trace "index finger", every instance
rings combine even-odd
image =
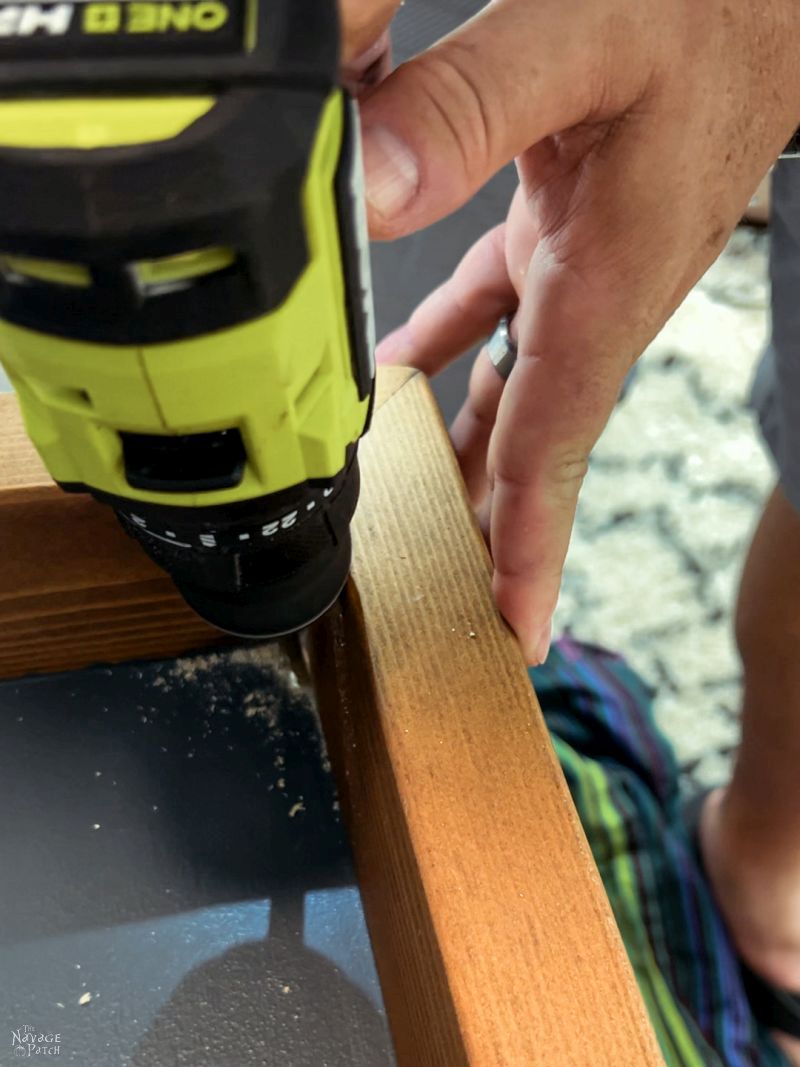
[[[366,52],[385,32],[400,4],[400,0],[339,0],[339,9],[342,28],[342,62],[348,64]]]

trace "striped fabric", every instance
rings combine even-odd
[[[616,655],[564,638],[555,645],[546,664],[530,672],[559,757],[590,844],[668,1067],[788,1067],[788,1061],[751,1016],[742,986],[736,956],[696,862],[682,822],[677,767],[672,750],[653,722],[650,694],[641,680]]]

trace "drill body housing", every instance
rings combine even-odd
[[[210,621],[239,634],[269,636],[295,629],[320,614],[339,593],[350,563],[349,525],[358,495],[357,441],[368,426],[374,378],[370,293],[355,107],[337,86],[338,47],[335,4],[323,0],[304,5],[207,0],[27,5],[0,20],[0,357],[18,393],[29,432],[55,480],[68,491],[86,491],[114,507],[126,529],[173,578],[188,602]]]

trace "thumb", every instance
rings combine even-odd
[[[372,236],[385,239],[398,237],[423,227],[456,210],[501,167],[538,140],[582,121],[591,112],[589,65],[598,54],[593,16],[584,11],[585,6],[525,0],[496,0],[471,21],[414,60],[403,65],[361,104],[367,191]],[[580,9],[578,17],[562,8]]]

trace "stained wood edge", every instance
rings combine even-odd
[[[403,797],[382,729],[380,692],[370,666],[370,653],[357,585],[351,580],[344,598],[311,631],[308,649],[318,708],[359,878],[359,883],[399,1067],[424,1067],[431,1062],[452,1067],[469,1067],[470,1062],[459,1025],[448,977],[404,810]]]
[[[389,402],[419,374],[415,369],[400,366],[380,365],[377,370],[374,409],[375,413],[379,412]]]
[[[493,608],[484,549],[426,382],[417,377],[381,413],[361,455],[364,481],[371,486],[355,525],[356,555],[347,597],[311,631],[309,647],[318,705],[341,796],[388,1014],[401,1067],[561,1067],[617,1067],[621,1063],[652,1067],[664,1063],[517,647]],[[508,700],[508,727],[516,739],[507,743],[485,723],[504,728],[488,698],[493,676]],[[480,828],[496,838],[484,851],[469,820],[484,808],[498,815]],[[472,657],[478,658],[485,701],[459,677]],[[515,772],[520,791],[509,790],[504,760],[517,743],[521,759]],[[427,645],[417,634],[432,611],[442,623]],[[520,859],[531,858],[519,894],[507,868],[520,868]],[[474,705],[463,730],[457,720],[469,699]],[[517,941],[520,949],[506,963],[502,946]],[[470,880],[474,905],[463,900],[464,879]],[[428,596],[428,614],[413,607],[421,596]],[[449,567],[449,579],[439,582],[440,571]],[[435,719],[442,706],[453,715]],[[544,848],[530,836],[547,837]]]

